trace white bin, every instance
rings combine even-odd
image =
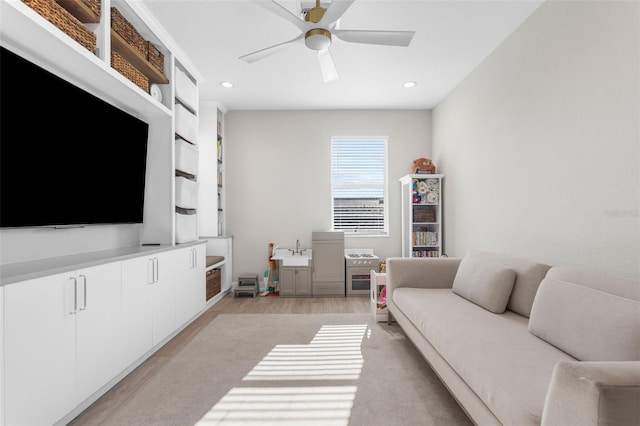
[[[175,104],[175,131],[180,137],[193,144],[197,144],[199,131],[198,122],[198,118],[182,105],[180,104]]]
[[[190,79],[186,73],[179,68],[176,67],[175,80],[175,94],[178,99],[192,109],[197,111],[198,104],[197,87],[195,83]]]
[[[180,138],[175,140],[175,169],[193,175],[198,175],[199,153],[198,146],[191,144]]]
[[[175,178],[175,202],[176,206],[186,209],[194,209],[198,207],[198,182],[179,176]]]
[[[175,222],[176,230],[175,243],[184,243],[194,241],[198,239],[197,232],[197,214],[184,214],[175,212]]]

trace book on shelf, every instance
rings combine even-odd
[[[414,246],[433,246],[438,244],[438,232],[424,231],[413,231],[412,234],[412,242]]]
[[[418,257],[422,258],[424,257],[429,258],[433,258],[440,257],[439,251],[437,250],[414,250],[412,253],[412,257]]]

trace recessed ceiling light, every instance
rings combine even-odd
[[[228,81],[221,81],[220,84],[222,87],[227,88],[233,88],[234,86],[234,84],[232,82]]]
[[[404,83],[403,87],[408,88],[412,88],[416,86],[417,84],[417,82],[413,81],[409,81],[405,83]]]

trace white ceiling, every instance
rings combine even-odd
[[[217,100],[228,110],[352,109],[431,109],[460,82],[531,14],[545,0],[356,0],[339,21],[339,28],[363,30],[412,30],[416,33],[409,47],[392,47],[350,43],[334,39],[330,49],[340,80],[324,83],[315,52],[301,44],[291,45],[270,56],[251,64],[238,59],[242,55],[289,40],[300,34],[300,30],[291,23],[249,0],[141,0],[185,53],[203,79],[200,83],[200,100]],[[300,0],[278,0],[280,4],[297,15],[300,8]],[[232,81],[236,87],[224,90],[219,83],[224,80]],[[403,88],[405,81],[417,81],[417,86],[411,89]],[[310,0],[303,0],[304,7]]]

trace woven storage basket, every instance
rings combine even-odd
[[[436,214],[435,210],[428,208],[414,208],[413,213],[413,222],[426,223],[432,223],[436,222]]]
[[[54,25],[59,28],[73,39],[93,53],[96,51],[96,35],[70,13],[54,0],[21,0],[27,5]]]
[[[152,42],[146,40],[147,48],[147,59],[154,67],[164,73],[164,57],[163,53],[158,50]]]
[[[112,50],[111,55],[111,66],[147,93],[149,92],[149,79],[136,68],[132,65],[124,58],[118,53]]]
[[[145,57],[147,56],[147,47],[146,40],[140,35],[132,24],[124,18],[117,8],[111,7],[111,28],[122,37],[126,42],[137,50]]]
[[[221,269],[212,269],[206,273],[206,300],[208,300],[217,294],[221,292]]]

